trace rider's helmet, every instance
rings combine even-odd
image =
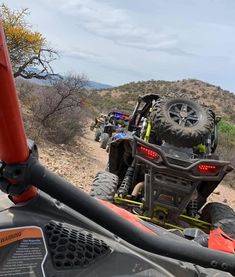
[[[107,117],[105,114],[101,113],[98,117],[99,122],[104,123],[106,121]]]
[[[123,119],[118,119],[116,122],[117,126],[120,127],[125,127],[125,123]]]

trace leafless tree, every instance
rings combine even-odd
[[[55,80],[53,80],[51,86],[43,87],[40,92],[37,96],[37,100],[34,105],[32,109],[38,121],[40,121],[44,127],[47,131],[47,135],[55,142],[62,143],[67,143],[71,139],[78,133],[81,128],[81,123],[79,120],[79,116],[84,96],[84,92],[88,81],[85,76],[69,74],[63,78],[58,78]]]
[[[18,65],[18,61],[11,57],[12,62],[13,64],[14,74],[14,78],[21,77],[25,79],[30,79],[34,78],[39,79],[47,79],[58,75],[54,73],[54,72],[51,66],[51,62],[52,62],[58,58],[58,54],[57,51],[56,51],[51,48],[42,48],[37,54],[32,56],[28,59],[24,61],[22,65]]]

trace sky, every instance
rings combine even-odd
[[[110,84],[115,86],[134,81],[150,80],[150,79],[171,81],[191,78],[205,81],[220,86],[225,89],[235,92],[235,0],[229,0],[35,0],[6,0],[2,1],[12,9],[29,8],[30,14],[27,19],[34,29],[41,32],[46,38],[49,44],[60,52],[60,58],[53,65],[54,71],[63,74],[70,72],[75,72],[79,74],[85,74],[90,80]]]

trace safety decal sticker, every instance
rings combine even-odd
[[[22,227],[5,229],[0,229],[0,277],[18,276],[25,277],[46,277],[43,269],[43,265],[47,255],[47,250],[45,241],[42,230],[41,228],[34,226],[26,226]]]

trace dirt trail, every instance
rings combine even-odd
[[[77,146],[56,145],[45,143],[47,144],[39,144],[39,149],[40,161],[50,169],[65,178],[72,183],[82,189],[86,191],[90,191],[90,186],[98,171],[105,169],[107,164],[108,156],[105,150],[100,148],[99,143],[94,141],[94,132],[88,130],[81,138]]]
[[[53,145],[39,145],[41,149],[40,160],[45,164],[51,169],[64,177],[75,185],[82,189],[86,191],[90,191],[90,186],[92,182],[98,171],[103,170],[106,168],[108,157],[108,155],[104,149],[100,148],[100,144],[94,141],[94,132],[88,130],[81,139],[79,143],[76,147],[71,147],[71,148],[63,146],[56,147]],[[209,201],[216,201],[228,204],[235,210],[235,190],[228,185],[220,184],[218,188],[215,191],[209,198]]]
[[[90,131],[89,131],[81,138],[81,142],[85,147],[87,156],[93,163],[92,169],[91,167],[90,170],[96,173],[101,170],[103,170],[106,168],[108,159],[108,155],[105,149],[100,148],[100,143],[95,141],[94,140],[94,132]]]

